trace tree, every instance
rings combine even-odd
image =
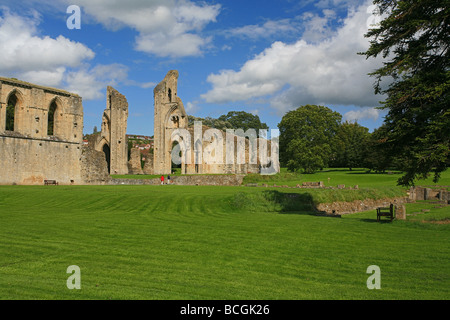
[[[336,167],[347,167],[350,169],[364,166],[364,159],[366,158],[368,151],[368,144],[370,137],[369,129],[358,124],[349,122],[346,121],[339,126],[336,133],[332,146],[333,152],[333,158],[331,162],[331,166]]]
[[[288,170],[293,171],[301,170],[306,173],[312,173],[327,166],[329,162],[332,152],[331,144],[340,124],[342,116],[338,113],[324,106],[306,105],[285,114],[278,126],[280,131],[279,143],[280,157],[281,164],[288,167]]]
[[[388,110],[384,125],[386,137],[382,144],[384,148],[394,151],[394,158],[401,158],[405,173],[398,181],[399,185],[413,185],[416,179],[424,179],[434,172],[434,182],[438,181],[441,173],[449,166],[450,132],[449,90],[450,86],[450,34],[450,1],[422,0],[375,0],[374,4],[378,7],[380,14],[387,16],[380,23],[379,27],[369,30],[365,37],[371,38],[369,49],[364,54],[367,58],[381,56],[387,60],[382,67],[370,74],[377,79],[374,86],[376,94],[386,94],[387,98],[383,103],[383,108]],[[384,89],[381,82],[388,77],[388,86]]]
[[[258,135],[260,129],[269,129],[266,123],[262,123],[258,115],[251,114],[244,111],[230,111],[227,115],[223,115],[218,118],[218,120],[230,123],[232,129],[243,129],[245,132],[249,129],[255,129]]]
[[[394,150],[390,149],[393,145],[387,145],[385,144],[387,133],[386,127],[387,126],[383,125],[375,130],[370,136],[367,142],[367,152],[364,161],[364,166],[370,170],[377,172],[385,172],[392,164],[393,160]]]
[[[228,122],[219,120],[211,117],[202,118],[189,115],[188,118],[188,126],[194,126],[194,122],[197,121],[201,121],[203,125],[212,128],[214,128],[225,131],[227,129],[231,129],[232,125]]]
[[[231,111],[226,115],[222,115],[217,119],[211,117],[201,118],[188,115],[188,125],[193,126],[195,121],[201,121],[203,125],[225,131],[227,129],[243,129],[245,132],[249,129],[255,129],[258,136],[259,134],[259,129],[269,129],[266,123],[261,123],[259,116],[249,113],[242,111]]]

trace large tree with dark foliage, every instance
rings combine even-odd
[[[337,112],[333,111],[327,107],[314,105],[306,105],[286,113],[278,125],[280,132],[279,143],[280,157],[280,161],[283,166],[287,166],[288,170],[293,171],[301,170],[305,173],[312,173],[327,166],[332,156],[332,146],[333,140],[341,122],[342,116]]]
[[[255,129],[257,133],[261,129],[269,129],[266,123],[261,123],[259,116],[254,114],[243,111],[232,111],[227,113],[227,115],[222,115],[217,119],[221,121],[230,123],[233,129],[242,129],[245,131],[249,129]]]
[[[330,162],[330,166],[335,167],[346,167],[352,170],[352,168],[364,167],[366,158],[368,153],[368,148],[370,137],[369,129],[358,124],[346,121],[339,126],[338,128],[332,144],[332,148],[333,154]]]
[[[226,115],[222,115],[217,119],[211,117],[201,118],[188,115],[188,125],[193,126],[195,121],[201,121],[203,125],[225,131],[227,129],[241,129],[246,132],[248,129],[252,129],[256,130],[256,134],[259,135],[259,129],[265,129],[263,130],[269,129],[266,123],[261,123],[259,116],[254,114],[243,111],[230,111]]]
[[[384,17],[378,27],[369,30],[365,37],[371,38],[369,49],[364,54],[367,58],[381,56],[385,59],[384,65],[370,74],[376,78],[375,93],[386,94],[387,98],[383,103],[383,108],[388,110],[385,123],[383,143],[388,150],[393,150],[402,161],[405,174],[397,181],[401,185],[413,185],[417,179],[423,179],[434,173],[434,182],[438,181],[441,173],[449,166],[450,132],[449,90],[450,86],[450,58],[449,54],[450,38],[450,0],[375,0],[374,3]],[[387,87],[383,88],[382,80],[387,78]]]

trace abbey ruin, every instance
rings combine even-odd
[[[83,113],[82,98],[76,94],[58,89],[41,86],[14,79],[0,77],[0,164],[2,168],[0,175],[0,184],[42,184],[51,181],[66,185],[73,184],[106,184],[110,179],[110,174],[171,174],[173,157],[175,145],[190,146],[176,150],[181,156],[181,173],[186,174],[233,174],[258,173],[269,164],[275,172],[279,171],[279,163],[256,159],[253,155],[254,148],[260,149],[269,156],[275,151],[257,139],[257,147],[236,136],[231,136],[232,145],[220,139],[222,134],[219,130],[200,127],[195,129],[188,126],[188,118],[181,99],[177,95],[178,72],[172,69],[154,89],[154,143],[153,158],[148,159],[142,169],[138,150],[128,150],[128,143],[126,135],[129,106],[126,97],[110,86],[106,90],[106,107],[102,115],[101,132],[90,138],[88,145],[83,144]],[[245,150],[238,161],[239,154],[230,160],[226,158],[231,148],[235,150]]]
[[[82,183],[81,170],[81,163],[83,132],[83,114],[82,99],[78,95],[61,90],[34,85],[13,79],[0,78],[0,164],[1,168],[0,183],[5,184],[43,184],[45,179],[53,179],[63,184]]]

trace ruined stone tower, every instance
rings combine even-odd
[[[104,152],[108,165],[108,169],[111,174],[128,174],[128,150],[126,138],[128,111],[128,103],[126,97],[113,88],[109,86],[107,87],[106,102],[107,106],[103,113],[101,134],[96,144],[95,149]]]
[[[163,80],[154,88],[154,139],[155,143],[154,148],[154,160],[153,162],[154,174],[169,174],[171,171],[171,161],[172,143],[171,136],[173,131],[179,128],[187,128],[188,124],[188,118],[181,100],[177,95],[177,82],[179,74],[177,70],[170,70]]]

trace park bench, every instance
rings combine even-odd
[[[56,180],[44,180],[44,185],[58,185],[58,184]]]
[[[381,217],[386,216],[386,217],[390,217],[391,222],[392,221],[394,217],[394,205],[392,204],[391,203],[389,207],[378,207],[377,210],[377,221],[380,221]]]

